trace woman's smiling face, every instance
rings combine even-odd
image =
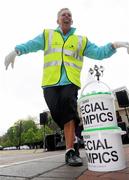
[[[73,24],[72,16],[71,12],[69,10],[65,9],[61,11],[58,15],[57,23],[58,23],[62,30],[69,30],[71,26],[72,22]]]

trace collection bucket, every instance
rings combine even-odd
[[[86,95],[79,99],[78,103],[79,105],[80,110],[80,114],[82,119],[84,129],[94,128],[98,127],[113,126],[117,126],[117,123],[115,111],[114,99],[111,94],[112,93],[104,92],[99,92],[97,93],[93,93],[89,95]]]
[[[86,131],[85,129],[82,133],[82,137],[83,136],[86,155],[88,162],[88,169],[92,171],[97,171],[101,172],[108,171],[115,171],[124,169],[126,166],[126,164],[124,154],[124,150],[122,146],[122,142],[121,137],[122,134],[124,134],[126,133],[119,128],[113,129],[109,128],[100,128],[96,130],[94,128],[93,132],[92,130]]]

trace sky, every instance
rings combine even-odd
[[[39,113],[40,113],[48,109],[43,97],[43,93],[41,87],[41,82],[43,62],[43,52],[41,51],[20,56],[16,58],[13,70],[10,66],[7,71],[5,70],[4,63],[5,56],[14,49],[15,45],[23,43],[33,38],[42,33],[44,28],[51,28],[55,29],[57,26],[56,19],[57,21],[57,13],[61,8],[68,7],[71,11],[73,15],[73,27],[77,27],[77,34],[87,36],[89,40],[99,46],[103,46],[110,42],[121,41],[129,41],[129,0],[78,0],[49,0],[45,1],[41,0],[5,0],[0,2],[0,135],[6,134],[7,129],[13,125],[18,119],[25,119],[29,116],[36,117],[39,122]],[[101,80],[110,86],[111,89],[115,89],[120,87],[125,86],[129,89],[129,56],[125,48],[121,48],[111,57],[102,61],[92,60],[88,58],[84,57],[84,64],[81,77],[82,87],[86,84],[88,71],[92,67],[96,64],[99,66],[102,65],[105,69],[103,78]]]

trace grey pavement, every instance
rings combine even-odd
[[[10,151],[10,155],[9,153],[6,160],[6,153],[3,152],[3,156],[1,156],[0,161],[0,180],[129,180],[129,145],[124,145],[124,149],[126,157],[126,168],[118,171],[100,172],[91,171],[87,169],[87,165],[85,151],[84,149],[81,149],[80,154],[81,152],[81,156],[83,159],[84,165],[80,167],[73,167],[67,166],[64,162],[64,155],[65,151],[58,151],[42,153],[41,151],[36,153],[29,152],[25,153],[18,152],[13,155]],[[18,154],[22,156],[17,160]],[[11,161],[8,157],[12,157]],[[12,161],[16,158],[17,159],[16,161]],[[22,157],[23,160],[21,160],[21,157]],[[5,158],[5,161],[2,160]],[[25,156],[22,155],[25,154]],[[7,161],[8,158],[8,164]]]
[[[64,150],[63,152],[59,151],[59,154],[46,157],[40,158],[35,159],[26,161],[22,161],[12,164],[11,164],[0,166],[0,180],[44,180],[74,180],[81,176],[86,170],[87,168],[86,157],[84,148],[83,150],[82,148],[80,152],[83,160],[84,165],[80,167],[71,167],[66,165],[64,161]]]

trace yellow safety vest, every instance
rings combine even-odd
[[[79,87],[81,86],[80,79],[80,73],[82,68],[83,62],[83,53],[85,49],[87,42],[87,38],[85,37],[75,35],[71,35],[66,39],[68,40],[64,41],[62,35],[58,32],[50,29],[46,29],[44,32],[45,41],[44,58],[44,65],[42,82],[42,86],[49,86],[57,84],[59,82],[61,74],[61,68],[62,64],[64,65],[66,72],[68,78],[71,82]]]

